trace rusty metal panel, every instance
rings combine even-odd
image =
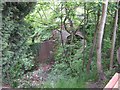
[[[53,61],[54,57],[54,52],[55,40],[57,40],[61,42],[61,34],[62,32],[62,38],[64,45],[67,41],[67,38],[72,34],[69,33],[65,30],[61,30],[61,33],[60,32],[59,30],[53,30],[51,34],[52,34],[52,38],[49,40],[47,40],[42,43],[41,44],[39,50],[38,58],[39,60],[38,61],[42,63]],[[81,32],[79,31],[78,30],[75,34],[82,38],[84,38]]]
[[[46,40],[48,41],[44,41],[41,45],[39,51],[39,56],[38,57],[40,58],[38,58],[41,63],[47,62],[48,60],[48,62],[51,61],[52,61],[53,57],[54,43],[56,43],[52,40]]]
[[[81,33],[83,32],[77,31],[76,31],[75,35],[77,35],[82,38],[84,38],[83,34]]]

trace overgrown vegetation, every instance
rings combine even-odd
[[[11,86],[16,87],[16,79],[20,78],[25,72],[25,70],[27,70],[31,69],[34,64],[33,63],[33,58],[32,53],[28,53],[29,44],[27,43],[28,39],[32,34],[31,31],[33,30],[31,26],[25,22],[22,18],[25,17],[25,13],[29,13],[26,11],[20,11],[21,7],[28,5],[30,8],[29,3],[4,3],[3,6],[2,25],[3,27],[1,33],[2,31],[2,53],[3,57],[2,64],[3,82],[9,84],[11,84]],[[23,15],[21,18],[21,14]],[[18,15],[15,14],[18,13]],[[19,15],[20,13],[20,17]]]
[[[43,2],[41,0],[35,3],[25,2],[9,2],[3,3],[2,22],[3,24],[1,32],[2,32],[2,59],[3,57],[2,64],[3,84],[8,84],[12,87],[23,87],[30,88],[28,87],[47,88],[86,88],[88,82],[94,82],[98,81],[99,77],[96,61],[97,59],[97,53],[96,55],[98,29],[100,20],[102,14],[102,10],[103,2],[94,2],[90,3],[82,2]],[[70,35],[65,43],[63,43],[62,39],[56,38],[56,41],[54,53],[54,64],[49,72],[45,72],[49,75],[46,78],[46,79],[42,85],[37,85],[32,86],[30,82],[31,79],[27,81],[18,81],[21,79],[26,78],[22,76],[29,74],[28,71],[35,70],[34,66],[41,64],[37,62],[39,51],[39,47],[44,40],[49,40],[53,39],[52,33],[51,35],[52,30],[58,30],[60,33],[63,29],[70,33]],[[116,54],[118,47],[120,47],[119,42],[119,37],[120,27],[118,26],[117,34],[116,39],[114,59],[113,69],[110,72],[109,68],[110,60],[110,55],[112,44],[112,40],[114,21],[114,14],[115,10],[119,8],[115,2],[113,3],[109,3],[108,6],[107,18],[105,26],[103,41],[102,46],[102,62],[103,70],[108,80],[102,81],[104,85],[114,73],[120,68],[117,61]],[[81,32],[81,36],[75,35],[77,31]],[[32,75],[27,75],[30,77]],[[120,15],[118,18],[120,19]],[[40,71],[37,72],[41,73]]]

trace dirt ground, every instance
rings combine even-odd
[[[87,84],[87,88],[104,88],[106,86],[101,82],[88,82]]]

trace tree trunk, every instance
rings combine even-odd
[[[98,32],[97,45],[97,67],[99,78],[99,80],[103,80],[106,79],[106,78],[103,71],[101,60],[101,53],[102,43],[104,31],[104,28],[106,20],[107,12],[108,0],[104,0],[102,11],[102,16],[101,17],[100,24],[98,25],[100,25],[98,29],[99,29]]]
[[[111,71],[113,66],[114,53],[115,44],[116,38],[116,32],[118,25],[118,8],[115,12],[115,18],[114,22],[115,20],[114,25],[113,33],[112,42],[111,52],[110,59],[110,67],[109,67]],[[118,7],[118,2],[117,5]]]
[[[118,10],[118,25],[120,25],[120,7]],[[120,6],[120,0],[119,1],[119,5],[117,6]]]
[[[90,71],[90,67],[92,60],[93,55],[95,46],[96,46],[96,40],[98,29],[97,31],[98,27],[98,24],[100,16],[100,11],[98,11],[97,16],[96,26],[94,35],[93,40],[93,44],[90,50],[89,58],[87,66],[87,73],[91,72]]]
[[[120,46],[120,30],[118,30],[117,33],[117,40],[116,44],[118,45],[115,46]],[[120,28],[120,7],[118,10],[118,28]],[[120,5],[120,0],[119,1],[119,7]]]
[[[117,51],[117,59],[119,66],[120,64],[120,46]]]
[[[85,38],[85,32],[86,20],[86,3],[84,1],[84,24],[83,28],[84,36]],[[82,70],[84,71],[85,58],[85,40],[84,38],[84,42],[83,45],[84,43],[83,48],[83,63]]]
[[[62,30],[63,29],[62,26],[63,25],[62,18],[63,20],[62,14],[62,10],[63,4],[61,4],[61,19],[60,17],[61,21],[61,26],[60,35],[61,39],[60,37],[61,41],[61,43],[63,50],[63,57],[67,58],[66,57],[65,50],[63,39],[63,37],[62,33],[63,35]]]

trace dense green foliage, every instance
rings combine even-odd
[[[21,19],[30,11],[23,10],[25,11],[21,11],[22,8],[19,8],[19,5],[21,5],[27,8],[28,7],[32,8],[31,5],[30,7],[28,2],[28,4],[26,3],[4,3],[3,6],[3,12],[2,23],[3,21],[2,36],[3,40],[2,41],[2,54],[3,59],[2,64],[3,82],[6,83],[12,84],[16,85],[16,79],[20,78],[23,74],[24,74],[25,70],[31,69],[33,65],[34,65],[32,60],[33,58],[32,53],[28,53],[29,44],[27,43],[28,39],[32,34],[31,31],[32,31],[32,27],[23,20]],[[17,20],[15,17],[13,16],[17,16]],[[21,14],[23,15],[21,18]],[[18,15],[15,14],[18,13]],[[28,6],[26,6],[27,4]]]
[[[97,71],[96,58],[96,46],[94,47],[92,59],[90,67],[90,72],[88,75],[86,67],[89,63],[88,63],[90,52],[91,54],[90,49],[91,49],[93,45],[94,33],[98,31],[96,27],[99,20],[97,20],[98,18],[98,13],[99,13],[101,17],[102,7],[102,2],[87,3],[77,2],[43,2],[39,1],[38,3],[4,3],[3,6],[3,16],[2,21],[3,19],[2,38],[3,36],[2,45],[3,61],[2,65],[3,69],[2,71],[3,75],[3,82],[11,84],[11,86],[16,87],[18,87],[18,79],[19,79],[24,75],[27,70],[30,70],[35,66],[36,62],[34,58],[35,58],[37,53],[36,54],[38,47],[36,46],[45,40],[46,40],[52,37],[51,35],[51,31],[56,29],[58,30],[62,30],[61,25],[66,25],[67,29],[68,32],[73,32],[77,30],[78,30],[84,34],[85,40],[77,37],[76,36],[71,34],[72,35],[68,38],[69,42],[68,44],[63,45],[59,42],[61,41],[56,41],[55,56],[54,55],[55,60],[55,64],[54,64],[52,69],[48,76],[48,80],[43,84],[43,87],[52,88],[67,88],[65,87],[74,88],[85,88],[86,82],[95,81],[98,79]],[[110,71],[109,72],[110,52],[109,54],[111,47],[112,37],[114,21],[114,12],[117,8],[115,3],[109,3],[107,17],[106,25],[104,35],[102,50],[102,60],[103,68],[107,77],[109,78],[115,71],[116,70]],[[119,34],[120,30],[119,26],[117,33],[115,52],[118,48],[120,43],[119,42],[120,38]],[[114,66],[118,67],[118,64],[116,60],[116,57],[114,57]],[[72,25],[68,25],[66,24],[71,22],[72,20],[73,27],[71,27]],[[32,47],[35,51],[31,50],[30,46],[34,46]],[[28,87],[31,86],[32,88],[32,85],[28,85]],[[38,86],[36,87],[40,87],[42,86]],[[29,12],[32,11],[31,13]]]

